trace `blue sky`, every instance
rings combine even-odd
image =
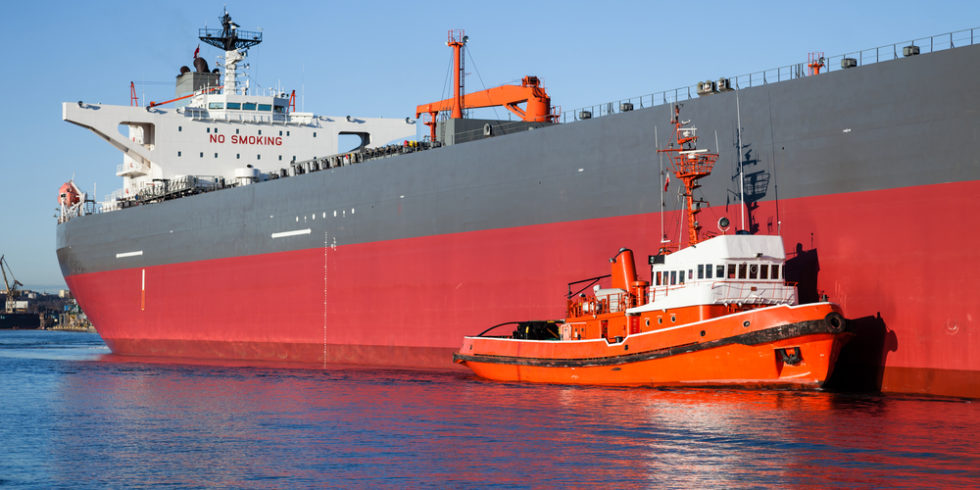
[[[3,7],[6,22],[0,38],[5,57],[0,86],[8,101],[0,121],[0,246],[19,280],[33,288],[63,286],[55,252],[55,211],[58,186],[73,176],[85,192],[97,187],[99,198],[122,186],[114,168],[122,161],[120,153],[90,132],[61,120],[61,102],[78,100],[128,105],[130,81],[141,81],[140,94],[157,101],[172,97],[178,67],[190,64],[200,27],[217,27],[224,6],[243,29],[264,31],[264,43],[249,51],[251,86],[297,89],[303,109],[321,114],[397,117],[414,116],[415,105],[444,98],[444,83],[450,58],[445,42],[447,29],[463,28],[470,37],[467,90],[517,82],[523,75],[536,74],[543,80],[555,104],[571,109],[694,84],[700,80],[736,75],[805,61],[808,51],[822,51],[831,55],[980,26],[980,1],[678,2],[591,1],[399,2],[306,1],[302,2],[234,1],[113,2],[10,2]],[[220,51],[202,44],[201,55],[213,66]]]

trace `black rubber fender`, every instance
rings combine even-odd
[[[831,312],[825,316],[824,322],[825,321],[830,331],[834,333],[839,333],[845,331],[846,327],[846,321],[842,315],[836,312]]]

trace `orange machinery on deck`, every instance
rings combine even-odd
[[[464,81],[462,50],[468,39],[461,30],[449,30],[447,45],[453,49],[454,69],[454,94],[451,98],[417,106],[416,118],[428,113],[430,117],[424,124],[430,127],[430,137],[433,142],[436,138],[436,116],[441,112],[449,112],[451,118],[462,118],[464,109],[502,106],[527,122],[556,122],[558,117],[552,110],[548,95],[537,76],[524,76],[521,85],[504,85],[463,95]],[[526,103],[523,110],[518,104]]]
[[[675,138],[670,148],[661,151],[670,154],[672,170],[685,186],[689,246],[673,253],[665,251],[651,258],[651,281],[638,280],[632,250],[622,248],[611,260],[611,275],[590,279],[594,295],[572,293],[570,283],[565,320],[517,322],[517,329],[509,336],[485,336],[498,325],[476,336],[467,337],[453,359],[482,377],[495,380],[608,385],[733,384],[820,387],[829,377],[842,344],[849,338],[840,306],[827,302],[798,305],[796,287],[784,281],[785,250],[780,236],[738,234],[716,236],[700,242],[693,194],[699,178],[709,175],[717,155],[696,148],[696,128],[686,126],[674,109]],[[597,282],[610,276],[609,288],[601,288]]]

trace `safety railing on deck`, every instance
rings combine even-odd
[[[583,298],[569,299],[567,303],[567,311],[568,317],[579,317],[587,314],[596,315],[619,312],[629,308],[639,306],[639,301],[634,295],[627,293],[608,294],[601,298],[597,298],[593,296]]]
[[[712,284],[712,296],[726,299],[728,303],[749,304],[782,304],[796,302],[796,289],[794,284],[779,282],[781,283],[759,282],[740,280],[732,281],[719,281]]]
[[[919,48],[919,55],[980,43],[980,27],[967,29],[903,41],[868,49],[860,50],[824,58],[822,72],[837,71],[897,59],[905,56],[904,47],[915,46]],[[631,110],[662,105],[692,99],[697,93],[697,84],[673,89],[579,108],[561,113],[561,123],[594,118]],[[809,69],[805,61],[795,64],[728,77],[732,89],[747,88],[796,79],[809,76]]]

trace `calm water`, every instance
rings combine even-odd
[[[848,395],[809,392],[689,389],[619,389],[503,384],[481,381],[464,374],[353,369],[311,370],[215,365],[182,365],[114,360],[96,334],[0,331],[0,486],[50,487],[128,487],[154,485],[177,487],[583,487],[921,487],[944,488],[980,486],[980,410],[977,402],[919,397]]]

